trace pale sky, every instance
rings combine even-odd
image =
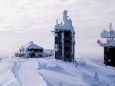
[[[108,29],[109,23],[112,22],[113,24],[113,28],[115,28],[115,0],[0,0],[0,55],[8,55],[10,56],[17,51],[19,47],[26,44],[30,41],[35,41],[33,42],[46,49],[48,49],[53,48],[54,44],[54,38],[53,33],[50,32],[54,29],[56,18],[60,21],[62,21],[63,14],[62,16],[62,14],[64,9],[68,10],[68,14],[72,20],[73,21],[73,25],[75,29],[76,35],[75,34],[76,40],[76,54],[79,55],[92,55],[103,56],[103,48],[97,45],[97,39],[101,38],[99,37],[100,32],[104,29]]]

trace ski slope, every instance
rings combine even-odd
[[[2,58],[2,60],[0,62],[0,86],[115,86],[115,68],[106,66],[101,63],[100,60],[92,59],[77,59],[77,62],[75,63],[69,63],[61,61],[55,60],[54,57],[42,58],[36,59],[38,58],[33,58],[25,59],[13,57],[14,58]]]

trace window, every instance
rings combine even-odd
[[[41,49],[38,51],[43,52],[43,50]]]
[[[68,51],[69,51],[69,47],[65,47],[65,50]]]
[[[28,49],[28,51],[32,51],[32,49]]]
[[[68,36],[70,35],[70,32],[65,32],[65,35]]]
[[[65,40],[65,43],[69,43],[70,41],[69,40]]]
[[[66,55],[66,58],[69,58],[69,55]]]
[[[58,31],[58,29],[55,29],[55,31]]]
[[[42,55],[39,55],[39,57],[42,57]]]
[[[38,52],[38,49],[34,49],[34,52]]]

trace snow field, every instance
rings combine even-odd
[[[75,63],[70,63],[59,61],[58,61],[54,59],[48,58],[50,59],[40,59],[38,62],[38,68],[40,71],[40,72],[47,82],[48,86],[115,86],[115,69],[111,67],[108,67],[99,62],[100,63],[95,63],[95,60],[94,62],[90,60],[85,60],[77,59],[77,64]]]
[[[30,58],[26,59],[18,58],[14,57],[16,58],[12,58],[2,59],[0,63],[0,86],[115,86],[115,68],[107,66],[106,66],[101,62],[97,59],[77,59],[77,62],[75,63],[70,63],[57,60],[54,59],[54,57],[42,58]]]

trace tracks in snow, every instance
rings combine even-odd
[[[12,68],[12,71],[15,77],[19,83],[19,86],[23,86],[20,79],[19,78],[18,71],[20,67],[20,66],[18,62],[14,62],[14,64]]]
[[[17,80],[20,84],[19,86],[47,86],[47,85],[44,79],[40,74],[37,68],[38,60],[39,59],[21,59],[21,61],[14,61],[14,64],[12,68],[12,72]]]

